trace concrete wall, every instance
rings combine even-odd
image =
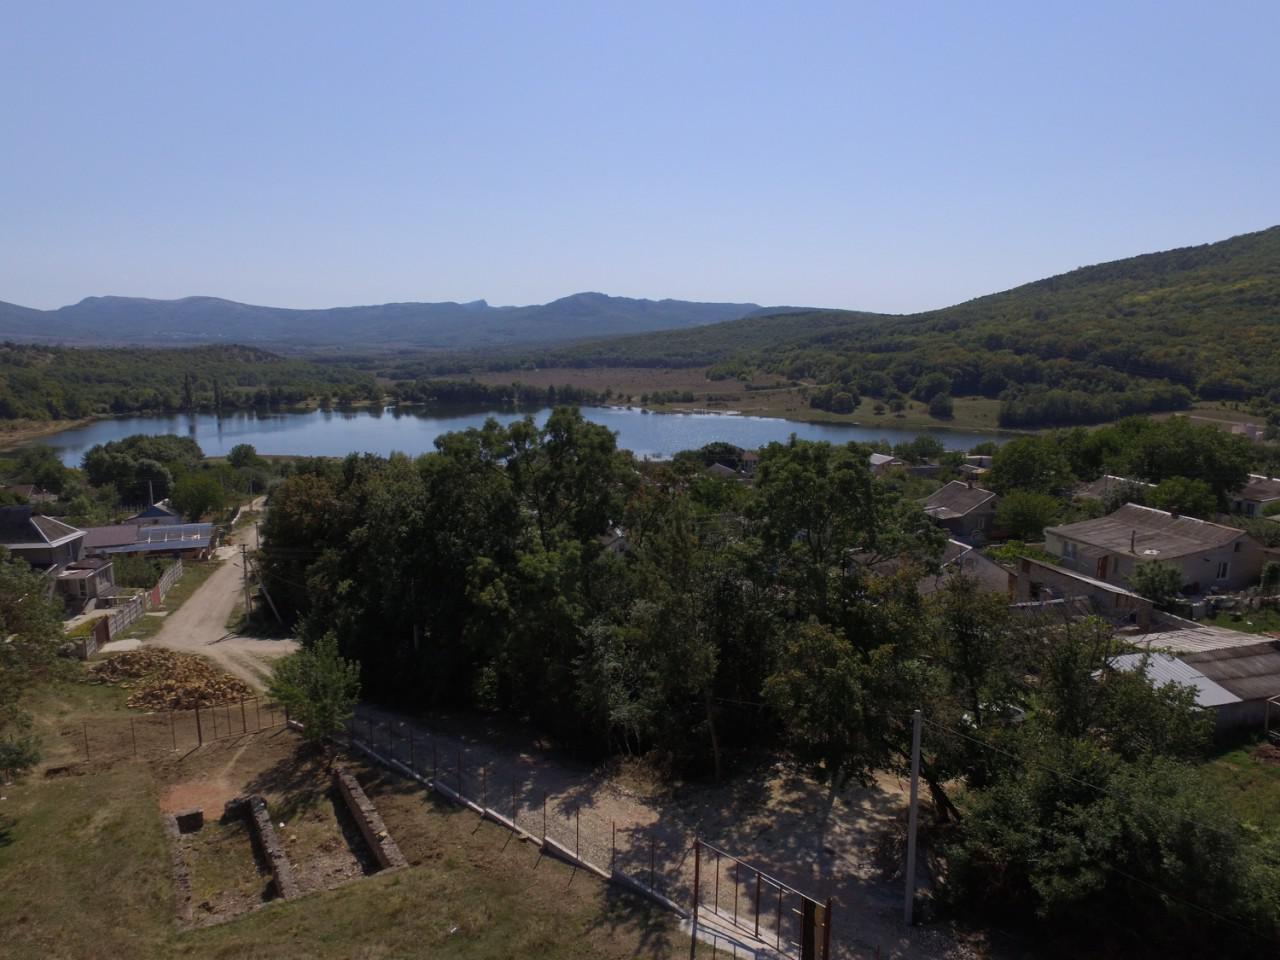
[[[1036,588],[1047,588],[1055,598],[1087,597],[1100,615],[1115,621],[1132,622],[1146,630],[1150,625],[1153,607],[1151,602],[1143,598],[1112,590],[1074,575],[1072,571],[1024,557],[1019,560],[1015,598],[1017,602],[1028,602],[1046,599],[1043,595],[1035,595]]]

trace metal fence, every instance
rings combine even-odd
[[[726,955],[826,960],[832,955],[832,900],[818,901],[720,848],[695,838],[689,826],[659,819],[642,823],[606,819],[590,807],[595,789],[568,789],[555,794],[536,787],[537,771],[512,761],[484,762],[469,758],[461,743],[421,731],[402,720],[388,721],[364,709],[348,724],[348,742],[460,803],[527,836],[606,879],[626,886],[686,918],[693,917],[697,933]]]
[[[186,752],[209,743],[247,736],[282,728],[288,724],[288,713],[276,703],[259,697],[250,697],[191,710],[157,711],[137,716],[104,718],[61,729],[62,736],[84,760],[155,758],[172,752]]]

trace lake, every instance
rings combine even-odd
[[[434,440],[443,433],[481,426],[488,416],[507,424],[529,413],[541,424],[551,411],[475,410],[416,405],[412,406],[295,412],[240,412],[219,416],[210,414],[124,417],[102,420],[40,440],[58,450],[65,465],[78,466],[82,455],[94,445],[135,434],[192,436],[208,456],[225,455],[235,444],[251,443],[259,453],[281,455],[344,456],[351,452],[370,452],[385,455],[395,450],[413,455],[434,450]],[[646,414],[637,409],[584,406],[584,417],[616,432],[619,445],[644,458],[668,458],[680,450],[695,449],[715,440],[755,449],[772,441],[784,441],[793,433],[802,439],[844,442],[886,440],[892,443],[906,442],[925,432],[936,436],[949,450],[967,449],[983,441],[1003,438],[992,434],[937,429],[925,431],[831,423],[809,423],[773,418],[702,413],[680,414]]]

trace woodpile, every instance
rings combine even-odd
[[[180,653],[160,647],[141,647],[117,654],[94,665],[87,676],[87,682],[117,685],[133,691],[126,702],[130,708],[157,710],[182,710],[234,702],[255,695],[253,690],[241,680],[219,670],[208,660],[196,655]]]

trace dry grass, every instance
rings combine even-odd
[[[321,846],[332,834],[315,763],[300,753],[296,737],[280,732],[230,740],[158,762],[132,761],[80,765],[52,778],[39,771],[20,784],[0,788],[0,866],[6,894],[0,898],[0,952],[7,958],[269,958],[481,957],[608,958],[686,955],[689,944],[669,915],[513,840],[506,831],[364,768],[360,775],[376,781],[376,802],[413,864],[409,869],[374,875],[252,912],[224,924],[181,931],[177,927],[160,807],[200,800],[210,821],[217,819],[223,797],[252,790],[263,793],[286,837],[297,833],[295,844]],[[122,692],[113,688],[59,682],[38,690],[28,703],[45,733],[124,712]],[[198,898],[214,896],[223,884],[252,899],[259,894],[232,827],[210,825],[192,867]],[[78,747],[54,740],[51,760],[74,761]]]

